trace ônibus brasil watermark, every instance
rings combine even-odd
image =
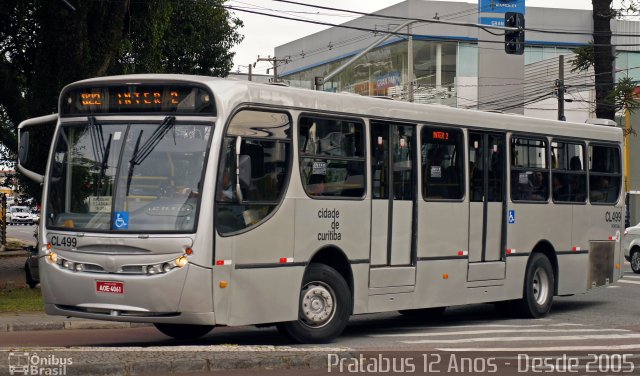
[[[40,355],[36,353],[24,352],[10,352],[8,356],[9,375],[48,376],[62,376],[67,375],[67,367],[73,364],[72,357],[62,357],[54,354]]]

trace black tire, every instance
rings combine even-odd
[[[339,336],[347,325],[352,310],[352,296],[348,285],[342,276],[334,269],[326,265],[313,263],[309,265],[302,282],[299,304],[299,316],[297,321],[284,322],[277,325],[279,331],[293,341],[301,343],[326,343]]]
[[[36,287],[39,282],[34,279],[32,275],[31,270],[29,266],[29,262],[28,259],[25,263],[24,267],[26,280],[27,285],[32,289]]]
[[[632,271],[637,274],[640,274],[640,248],[636,247],[633,247],[631,251],[630,262],[629,260],[631,267]]]
[[[412,319],[429,320],[434,320],[440,318],[447,307],[431,307],[433,308],[413,309],[407,310],[403,310],[397,311],[402,315]]]
[[[513,307],[516,314],[521,317],[538,318],[545,316],[549,312],[552,305],[555,288],[555,278],[552,266],[550,262],[546,256],[540,253],[533,253],[527,265],[522,299],[513,301]]]
[[[215,327],[211,325],[201,325],[179,324],[173,324],[155,323],[154,326],[161,332],[166,335],[175,339],[197,339],[205,335],[211,331]]]

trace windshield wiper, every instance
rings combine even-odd
[[[105,149],[103,155],[102,161],[101,161],[99,179],[98,181],[100,185],[100,194],[104,194],[107,193],[102,191],[103,186],[102,184],[104,179],[106,175],[106,171],[108,167],[108,161],[112,139],[113,134],[109,134],[109,138]]]
[[[130,188],[133,171],[136,165],[141,164],[151,153],[173,126],[175,122],[175,116],[167,116],[159,126],[145,142],[141,147],[140,143],[143,130],[141,130],[136,141],[132,157],[129,161],[129,165],[127,183],[126,196],[128,196]]]
[[[139,150],[134,151],[134,153],[130,161],[130,163],[137,165],[141,164],[151,153],[160,142],[166,134],[173,126],[175,122],[175,116],[167,116],[157,129],[153,132],[147,141],[141,146]]]

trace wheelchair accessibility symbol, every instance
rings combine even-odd
[[[129,213],[127,212],[115,212],[114,221],[114,227],[117,229],[128,229],[128,223]]]
[[[515,224],[515,210],[509,210],[508,215],[508,223],[511,224]]]

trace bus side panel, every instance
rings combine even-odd
[[[531,253],[540,241],[545,240],[549,242],[556,252],[571,249],[571,231],[569,231],[569,227],[572,222],[572,205],[536,204],[516,203],[510,205],[510,209],[513,210],[515,218],[512,223],[507,223],[507,241],[506,248],[514,250],[513,254],[527,253]],[[560,230],[564,225],[568,226],[566,230]],[[521,277],[524,281],[524,272]]]
[[[235,325],[288,321],[296,319],[298,311],[297,306],[303,268],[290,266],[280,260],[295,261],[301,260],[290,260],[294,257],[293,243],[295,200],[285,199],[274,215],[246,232],[226,237],[217,235],[215,261],[232,260],[232,266],[214,266],[214,281],[219,279],[215,277],[216,269],[231,267],[228,287],[223,288],[218,284],[214,285],[214,308],[217,322]],[[228,308],[228,316],[223,315]],[[224,307],[227,301],[229,307]]]
[[[414,308],[435,307],[449,306],[466,304],[466,290],[467,268],[468,264],[467,259],[461,259],[457,260],[426,260],[418,263],[418,267]]]
[[[573,247],[578,247],[582,250],[587,250],[592,253],[590,241],[610,241],[615,242],[615,251],[613,263],[606,267],[615,268],[616,262],[622,266],[621,260],[620,241],[615,239],[620,239],[623,225],[622,221],[624,217],[622,207],[610,205],[591,205],[576,205],[574,208]],[[585,275],[584,289],[590,288],[586,273]],[[614,274],[614,282],[620,277],[621,272],[616,271]],[[588,262],[586,267],[588,270]]]
[[[586,292],[587,286],[588,268],[589,270],[588,258],[588,254],[561,254],[557,256],[559,273],[557,286],[558,288],[557,295],[564,295],[581,293]]]
[[[371,206],[369,200],[323,200],[299,199],[296,204],[295,227],[295,261],[307,262],[318,252],[335,252],[331,255],[337,255],[342,251],[352,265],[354,291],[354,313],[360,313],[367,312],[368,300],[368,268],[370,257],[370,226]],[[368,266],[365,274],[362,267],[357,274],[353,265],[362,263]]]
[[[468,251],[468,228],[469,214],[468,203],[454,202],[429,202],[419,201],[419,210],[418,217],[419,229],[417,258],[445,257],[457,256],[459,251]]]
[[[300,283],[305,270],[303,266],[293,267],[259,268],[253,269],[235,269],[232,273],[232,311],[229,317],[228,325],[242,325],[266,323],[297,320],[298,314],[298,305],[300,289]]]

